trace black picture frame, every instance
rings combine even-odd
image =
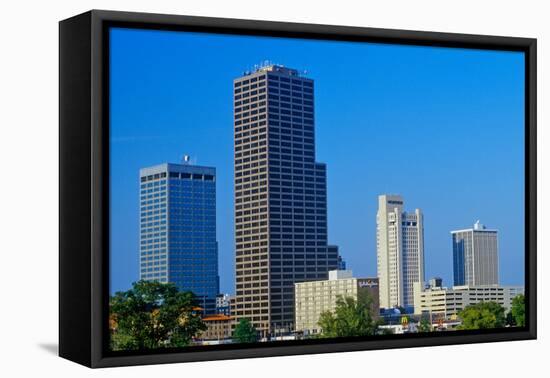
[[[536,266],[536,39],[338,26],[243,20],[93,10],[62,21],[59,25],[59,86],[60,168],[59,281],[59,356],[90,367],[150,364],[320,353],[534,339],[537,333]],[[526,327],[521,328],[422,334],[381,336],[323,341],[316,340],[286,341],[248,345],[239,344],[185,349],[156,351],[146,354],[108,352],[108,338],[109,232],[109,111],[108,30],[111,26],[164,30],[197,31],[215,33],[416,45],[519,51],[525,53],[525,267]]]

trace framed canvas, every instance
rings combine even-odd
[[[536,333],[536,39],[104,11],[94,10],[60,22],[60,192],[59,355],[89,367],[147,364],[533,339]]]

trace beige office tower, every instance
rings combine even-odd
[[[373,318],[378,318],[379,312],[379,306],[378,301],[379,295],[377,278],[354,278],[351,271],[334,270],[336,271],[330,271],[328,280],[303,282],[295,284],[296,318],[296,331],[305,336],[314,335],[321,332],[321,328],[318,323],[322,313],[329,311],[334,312],[337,306],[337,302],[339,298],[343,298],[350,297],[357,301],[361,300],[365,293],[372,300],[371,305],[371,313]]]
[[[398,195],[380,195],[377,216],[377,267],[379,282],[380,308],[403,307],[407,309],[414,307],[414,282],[424,282],[424,259],[423,216],[421,210],[417,209],[412,213],[403,212],[403,198]]]
[[[234,126],[235,190],[236,293],[232,313],[237,319],[248,318],[263,337],[294,331],[294,284],[298,282],[327,279],[329,270],[338,269],[338,247],[327,245],[327,218],[326,165],[315,161],[313,80],[293,69],[277,65],[265,65],[234,80]]]

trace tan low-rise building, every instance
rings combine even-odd
[[[320,333],[321,329],[318,323],[321,314],[326,311],[334,311],[336,308],[336,302],[339,297],[350,297],[357,300],[361,293],[368,293],[372,300],[372,313],[377,318],[379,311],[379,296],[378,287],[379,283],[377,278],[354,278],[351,271],[334,270],[329,272],[329,280],[303,282],[295,284],[295,307],[296,325],[295,330],[306,335],[310,335]]]
[[[423,314],[429,314],[433,317],[445,319],[455,318],[465,307],[476,304],[480,302],[495,302],[504,307],[507,312],[512,308],[512,301],[514,297],[520,294],[524,294],[524,287],[518,286],[500,286],[496,285],[474,286],[455,286],[451,288],[437,287],[423,288],[421,283],[415,283],[414,290],[414,313],[418,315]]]
[[[231,339],[232,333],[233,317],[222,314],[216,314],[218,315],[213,315],[202,318],[202,321],[206,324],[208,328],[200,334],[199,338],[205,341],[222,341]]]

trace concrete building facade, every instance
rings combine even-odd
[[[380,308],[386,308],[399,307],[410,308],[414,307],[414,297],[413,286],[415,282],[424,282],[424,252],[423,215],[420,209],[416,209],[413,213],[408,213],[403,210],[403,198],[398,195],[379,195],[378,200],[377,225],[377,272],[380,284]]]
[[[211,344],[218,344],[227,343],[232,340],[233,325],[234,321],[232,317],[227,315],[221,314],[216,314],[214,315],[207,316],[201,319],[207,325],[207,329],[200,334],[199,337],[202,345]]]
[[[457,316],[459,312],[469,305],[491,301],[498,303],[505,308],[507,312],[511,309],[513,298],[520,294],[524,294],[524,287],[518,286],[499,286],[495,285],[475,286],[455,286],[452,288],[439,287],[423,288],[420,283],[415,283],[415,314],[419,315],[424,314],[430,314],[432,318],[447,319],[453,318]]]
[[[166,164],[140,169],[140,279],[151,281],[172,282],[182,291],[192,291],[197,297],[200,306],[207,313],[215,313],[215,300],[219,290],[218,261],[218,248],[216,238],[216,168],[197,166],[186,164]]]
[[[477,221],[472,228],[468,229],[453,231],[451,232],[453,247],[453,273],[455,286],[462,285],[476,286],[485,285],[497,285],[499,281],[498,252],[498,231],[487,229],[484,225]]]
[[[327,279],[328,271],[338,268],[338,247],[328,245],[326,165],[315,161],[314,120],[314,81],[295,70],[278,65],[265,65],[234,80],[234,130],[236,266],[236,295],[232,311],[237,320],[248,317],[264,338],[279,330],[291,331],[294,327],[294,283],[303,281]]]
[[[379,309],[378,296],[378,278],[354,278],[351,271],[342,271],[336,270],[329,272],[329,280],[303,282],[295,284],[296,331],[302,333],[306,336],[316,334],[321,332],[321,328],[318,324],[320,316],[324,311],[334,311],[338,298],[350,297],[356,300],[363,294],[368,294],[372,301],[371,311],[374,317],[378,317]]]
[[[233,300],[233,297],[229,294],[225,293],[223,294],[218,294],[216,298],[216,314],[231,315],[231,304]]]

